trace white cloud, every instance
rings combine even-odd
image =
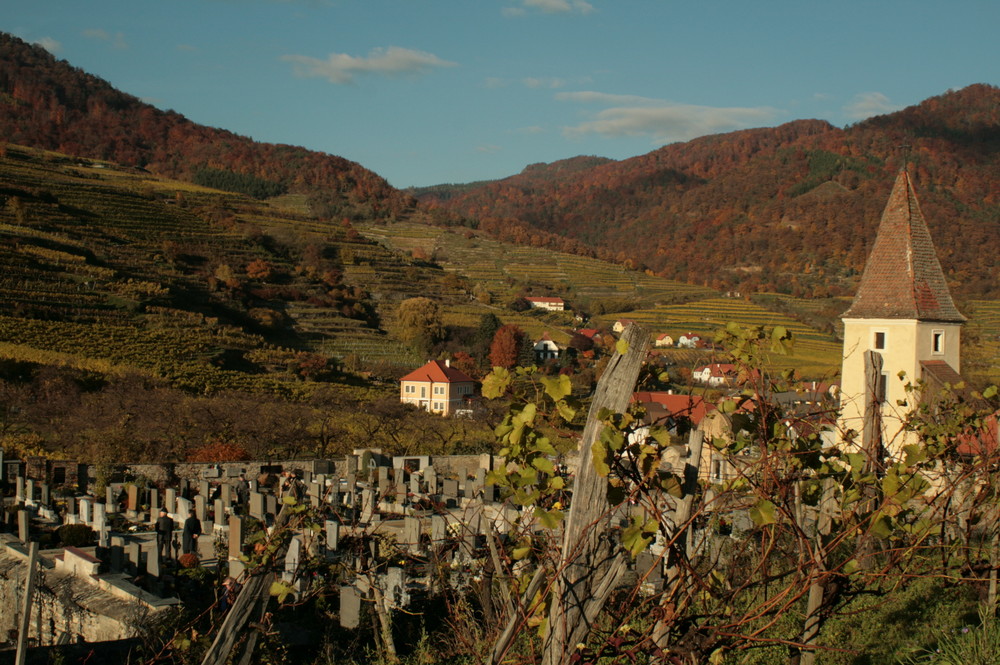
[[[552,77],[527,77],[521,80],[526,87],[535,89],[540,88],[548,88],[552,89],[564,87],[568,83],[563,79]]]
[[[585,0],[522,0],[522,6],[518,7],[506,7],[502,9],[502,15],[509,17],[522,16],[526,14],[528,9],[535,9],[547,14],[564,13],[577,13],[586,15],[591,13],[596,10],[590,3]]]
[[[594,11],[594,7],[589,3],[584,0],[522,0],[525,7],[538,9],[546,13],[560,13],[577,12],[583,14],[588,14]]]
[[[901,107],[892,103],[886,95],[878,92],[869,92],[856,95],[852,101],[844,107],[844,111],[847,116],[856,120],[861,120],[873,116],[898,111]]]
[[[779,114],[778,110],[767,107],[713,107],[683,104],[628,95],[615,95],[590,91],[573,93],[560,93],[555,96],[558,100],[591,103],[615,104],[594,114],[593,118],[573,126],[563,128],[564,136],[575,137],[590,134],[598,134],[610,137],[647,135],[657,144],[688,140],[701,136],[768,124]]]
[[[118,32],[113,35],[102,29],[96,28],[82,30],[82,35],[87,38],[101,41],[110,42],[114,48],[123,50],[129,47],[122,32]]]
[[[444,60],[430,53],[393,46],[386,48],[377,48],[372,50],[367,57],[360,57],[339,53],[331,53],[325,60],[299,55],[284,55],[281,60],[293,63],[296,75],[304,77],[317,77],[324,78],[335,84],[344,84],[353,82],[356,75],[367,74],[398,75],[427,73],[431,68],[456,66],[456,63]]]
[[[53,38],[49,37],[42,37],[34,42],[36,45],[40,46],[51,53],[54,54],[58,53],[62,47],[61,43]]]

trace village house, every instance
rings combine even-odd
[[[551,311],[565,311],[565,301],[559,297],[526,297],[525,300],[530,304],[532,308],[545,309]]]
[[[626,328],[630,324],[635,322],[631,319],[619,319],[614,322],[612,327],[612,331],[617,334],[621,334]]]
[[[697,348],[698,344],[701,340],[699,336],[689,332],[685,334],[680,335],[677,340],[677,347],[691,349]]]
[[[400,401],[406,404],[411,404],[427,411],[446,416],[452,415],[465,408],[475,392],[476,381],[464,373],[450,366],[450,361],[433,360],[404,376],[400,381]]]
[[[553,359],[558,359],[561,354],[561,349],[557,343],[553,341],[546,331],[539,340],[534,344],[533,349],[536,360],[542,362]]]
[[[692,378],[696,381],[711,387],[719,387],[732,385],[738,373],[735,365],[728,363],[713,363],[695,369],[692,373]]]
[[[675,342],[674,338],[670,335],[666,333],[662,333],[655,338],[654,343],[655,348],[668,348],[674,346]]]

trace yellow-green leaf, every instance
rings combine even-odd
[[[629,345],[627,341],[623,339],[619,339],[616,343],[615,347],[618,354],[623,355],[627,353],[629,349]]]

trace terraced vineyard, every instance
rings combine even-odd
[[[598,298],[629,298],[652,302],[670,302],[713,295],[715,291],[706,288],[659,278],[594,259],[531,247],[509,245],[467,232],[412,223],[395,223],[390,225],[366,226],[362,231],[368,236],[399,250],[422,253],[444,267],[484,286],[499,299],[510,299],[522,285],[542,286],[570,300]]]
[[[677,339],[681,334],[694,333],[701,337],[714,338],[718,330],[730,322],[746,325],[782,326],[793,334],[794,347],[791,356],[771,358],[774,367],[795,367],[805,379],[827,377],[839,369],[841,353],[841,343],[830,335],[805,325],[786,315],[767,309],[747,300],[732,298],[710,298],[681,304],[665,305],[630,312],[619,317],[607,316],[597,319],[609,327],[616,318],[628,318],[642,325],[654,335],[666,333]]]

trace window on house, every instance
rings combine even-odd
[[[932,353],[936,354],[940,354],[944,353],[944,331],[937,330],[932,332]]]
[[[437,395],[441,395],[445,394],[445,391],[444,386],[435,386],[434,389],[434,394]]]
[[[420,397],[424,399],[427,395],[426,394],[426,386],[421,386],[420,391]]]
[[[882,350],[886,348],[886,333],[883,331],[875,331],[874,334],[873,344],[873,348],[877,350]]]

